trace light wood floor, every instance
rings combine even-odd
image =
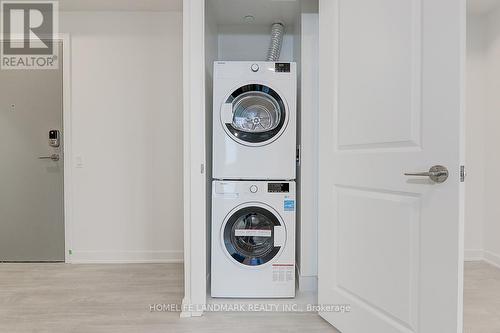
[[[483,262],[467,262],[465,266],[464,297],[464,333],[500,333],[500,269]]]
[[[253,332],[336,332],[325,322],[314,313],[208,313],[201,318],[179,319],[179,312],[150,312],[149,304],[180,304],[183,294],[183,280],[182,265],[178,264],[76,265],[54,264],[0,264],[0,332],[12,333],[23,332],[77,333],[112,332],[123,333],[218,332],[234,331],[240,333]]]
[[[179,304],[182,298],[182,264],[76,265],[52,264],[0,264],[0,332],[16,333],[21,332],[73,333],[114,332],[124,333],[133,332],[147,333],[162,332],[225,332],[234,331],[239,333],[254,332],[337,332],[317,315],[309,313],[208,313],[200,318],[180,319],[178,312],[150,312],[149,304]],[[484,263],[467,263],[465,279],[465,333],[500,333],[500,270]]]

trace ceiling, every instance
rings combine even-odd
[[[222,24],[239,24],[244,23],[243,17],[247,15],[254,15],[256,24],[268,24],[275,20],[279,20],[292,25],[300,10],[300,0],[208,0],[217,15],[217,21]],[[60,10],[67,11],[182,11],[182,0],[60,0],[59,3]],[[500,6],[500,0],[467,0],[468,12],[475,14],[484,14],[493,9]]]
[[[59,0],[59,9],[63,11],[182,11],[182,0]]]
[[[270,24],[276,21],[280,21],[288,25],[293,25],[297,19],[301,9],[301,0],[208,0],[209,5],[216,18],[217,23],[223,25],[227,24],[231,25],[236,24]],[[253,23],[246,23],[244,19],[248,14],[254,17]]]
[[[467,8],[470,13],[475,14],[484,14],[493,9],[497,7],[500,7],[500,0],[467,0]]]

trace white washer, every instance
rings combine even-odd
[[[291,181],[280,182],[256,181],[213,181],[212,218],[211,289],[211,297],[237,298],[291,298],[295,296],[295,182]]]
[[[214,63],[213,126],[213,179],[296,179],[296,64],[288,62],[232,62],[220,61]]]

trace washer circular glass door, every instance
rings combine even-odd
[[[284,131],[288,122],[288,113],[283,100],[277,92],[268,86],[260,84],[247,84],[235,90],[226,100],[221,110],[221,116],[224,129],[229,136],[234,140],[244,145],[257,146],[267,145],[277,139]],[[224,112],[231,113],[230,115],[223,114]]]
[[[222,227],[222,245],[230,256],[233,259],[238,263],[247,266],[259,266],[268,263],[278,256],[283,245],[275,245],[276,232],[275,227],[284,227],[279,218],[273,213],[271,208],[266,208],[261,205],[257,205],[251,205],[236,209],[228,215],[228,217]]]

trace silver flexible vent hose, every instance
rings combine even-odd
[[[267,61],[278,61],[280,57],[281,50],[284,32],[284,25],[281,23],[275,23],[272,25],[271,34],[271,38],[267,56]]]

